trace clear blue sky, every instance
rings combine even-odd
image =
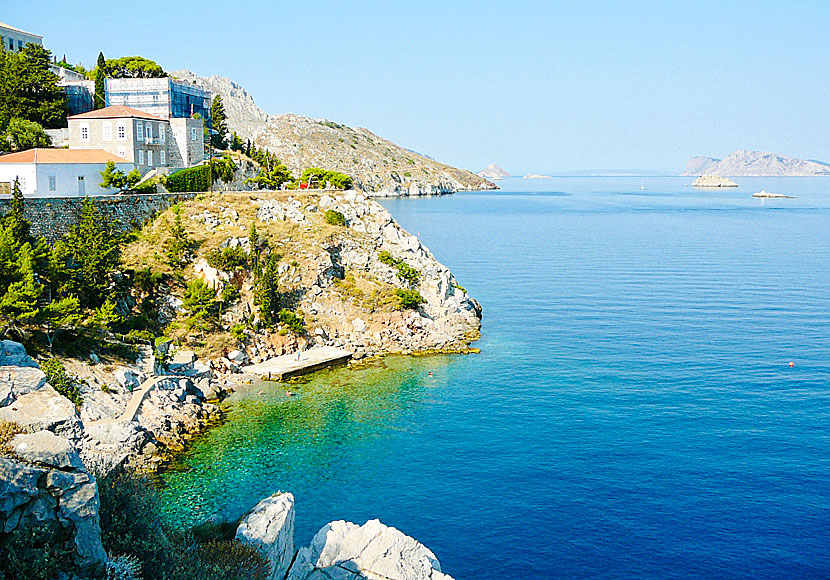
[[[381,2],[358,1],[130,2],[125,4],[45,1],[5,3],[0,20],[43,36],[46,46],[59,56],[91,66],[100,50],[109,58],[138,54],[157,61],[166,69],[188,68],[201,75],[218,74],[241,82],[268,113],[291,112],[366,128],[401,145],[475,171],[494,161],[513,173],[561,171],[596,168],[634,168],[679,171],[693,155],[723,156],[739,148],[756,149],[830,161],[830,2],[705,2],[461,2],[457,1]]]

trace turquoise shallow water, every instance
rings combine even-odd
[[[341,518],[359,522],[377,517],[426,543],[455,578],[781,578],[830,576],[830,235],[830,179],[741,179],[742,188],[719,191],[692,191],[686,178],[646,178],[643,192],[640,178],[559,178],[545,181],[505,180],[501,191],[383,202],[404,227],[417,234],[485,307],[481,355],[386,359],[384,367],[320,373],[290,401],[274,386],[242,391],[231,399],[229,420],[200,439],[183,459],[181,469],[165,474],[163,493],[170,519],[188,525],[215,514],[235,518],[277,488],[294,492],[297,500],[297,542],[304,545],[325,522]],[[793,200],[754,200],[750,194],[761,189],[799,196]]]

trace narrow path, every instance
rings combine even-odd
[[[133,420],[141,404],[149,392],[160,382],[176,375],[161,375],[150,377],[144,381],[137,390],[133,391],[132,396],[121,416],[114,419],[101,419],[88,422],[91,424],[104,424],[111,423],[128,422]]]

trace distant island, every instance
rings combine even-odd
[[[708,174],[706,174],[693,181],[692,187],[713,188],[728,187],[738,187],[738,184],[731,180],[725,177]]]
[[[522,177],[525,179],[552,179],[552,177],[548,175],[534,174],[529,174]]]
[[[486,179],[495,180],[499,180],[505,178],[510,177],[509,173],[495,163],[490,163],[486,168],[476,174]]]
[[[830,164],[825,162],[799,159],[783,155],[765,152],[745,150],[739,150],[722,159],[706,157],[695,157],[689,160],[682,175],[687,176],[700,176],[706,174],[724,176],[813,176],[830,175]]]

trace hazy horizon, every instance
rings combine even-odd
[[[55,0],[44,0],[37,8],[21,3],[8,5],[0,16],[2,22],[44,36],[44,45],[57,56],[92,67],[100,50],[109,58],[138,54],[156,61],[167,70],[189,69],[201,75],[224,75],[245,87],[263,110],[271,114],[291,112],[366,128],[396,143],[453,165],[479,171],[493,161],[514,174],[575,172],[598,167],[681,173],[688,159],[695,156],[723,157],[738,149],[764,150],[805,159],[830,160],[830,86],[822,73],[830,62],[826,24],[830,19],[830,5],[809,1],[787,6],[770,2],[698,3],[692,7],[643,2],[634,4],[530,2],[517,6],[503,2],[478,3],[473,9],[461,2],[427,2],[399,6],[376,2],[337,3],[327,2],[271,4],[257,0],[244,6],[215,2],[167,4],[148,2],[103,10],[91,2],[78,2],[69,10]]]

